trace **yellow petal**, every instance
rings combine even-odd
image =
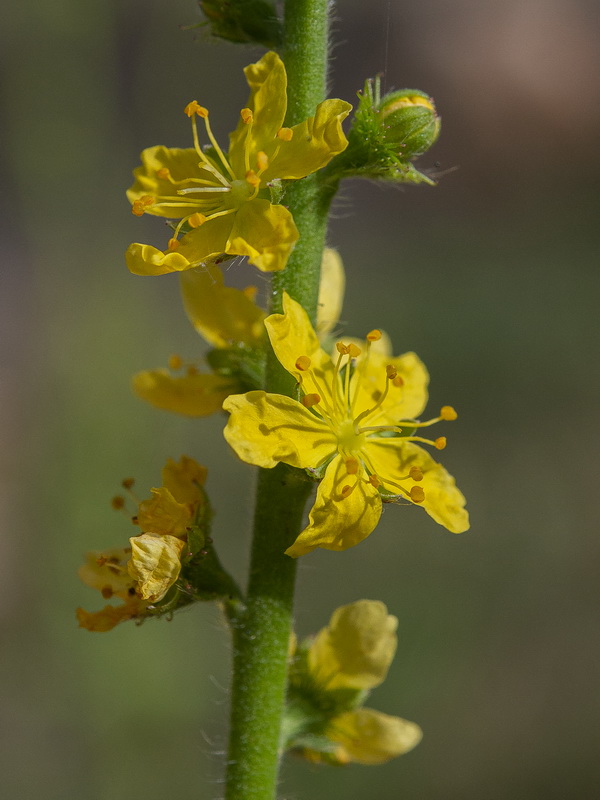
[[[144,533],[139,536],[130,538],[132,553],[129,569],[131,576],[136,580],[139,593],[144,600],[152,603],[162,599],[168,590],[177,580],[181,568],[180,555],[184,545],[183,541],[169,535],[159,535],[151,533]]]
[[[217,375],[197,373],[180,376],[172,376],[165,368],[137,373],[132,379],[132,388],[136,395],[157,408],[194,417],[207,416],[221,409],[223,401],[229,394],[240,387],[234,380]]]
[[[342,122],[348,115],[352,107],[349,103],[338,99],[328,99],[318,105],[314,117],[310,117],[292,128],[293,135],[290,141],[281,141],[262,148],[271,161],[262,178],[265,182],[275,178],[286,179],[299,179],[325,166],[336,155],[342,152],[347,146],[348,142],[342,128]]]
[[[251,264],[266,272],[283,269],[299,235],[291,214],[284,206],[271,204],[268,200],[254,199],[243,204],[234,216],[234,221],[225,248],[226,254],[247,256]],[[206,223],[197,230],[202,230],[210,223]]]
[[[206,481],[207,469],[193,459],[183,455],[178,462],[168,459],[162,470],[162,482],[164,487],[169,490],[175,500],[179,503],[194,505],[203,497],[202,487]]]
[[[417,485],[423,489],[425,496],[424,502],[418,504],[437,522],[453,533],[461,533],[469,529],[469,517],[465,507],[466,501],[464,496],[456,486],[454,478],[420,446],[398,439],[369,440],[365,448],[365,452],[381,480],[385,483],[386,477],[396,482],[408,474],[411,467],[419,467],[423,474],[423,480],[416,484],[410,480],[400,481],[409,491],[412,486]],[[397,491],[391,485],[389,491]]]
[[[137,523],[142,530],[158,534],[172,534],[173,536],[184,535],[187,527],[192,523],[192,511],[189,505],[177,502],[169,490],[163,487],[151,489],[152,497],[140,503],[137,516]]]
[[[155,247],[139,243],[133,243],[128,248],[125,254],[126,265],[131,272],[136,275],[155,276],[188,269],[192,266],[187,258],[178,252],[162,251]]]
[[[361,600],[336,609],[331,618],[329,625],[318,633],[308,652],[309,668],[316,682],[330,690],[340,688],[370,689],[382,683],[395,654],[397,643],[396,631],[398,623],[397,617],[388,614],[385,604],[379,601]]]
[[[245,124],[241,119],[236,129],[230,136],[229,160],[236,175],[243,176],[246,172],[244,153],[245,148],[253,155],[264,150],[271,142],[278,141],[275,136],[283,124],[287,107],[287,78],[284,64],[278,55],[272,51],[267,53],[257,62],[246,67],[244,72],[251,91],[247,106],[254,112],[252,125]]]
[[[101,592],[105,599],[116,596],[126,600],[130,595],[130,590],[133,585],[126,566],[131,554],[129,548],[119,548],[115,547],[102,551],[93,551],[85,554],[85,562],[78,570],[79,578],[88,586]]]
[[[321,339],[335,328],[339,319],[342,309],[345,290],[345,274],[342,260],[339,254],[334,248],[325,247],[323,253],[321,264],[321,271],[318,300],[316,327],[318,335]]]
[[[318,338],[303,307],[284,292],[283,301],[283,314],[273,314],[266,318],[264,322],[274,351],[282,366],[297,379],[300,374],[295,362],[301,356],[307,356],[311,361],[311,369],[301,373],[304,394],[317,393],[328,407],[332,408],[332,387],[335,379],[341,395],[341,381],[334,376],[334,366],[328,354],[322,349]]]
[[[92,632],[106,632],[112,629],[121,622],[138,617],[143,616],[147,604],[137,598],[131,598],[127,603],[117,606],[107,605],[101,610],[97,612],[88,612],[81,608],[75,610],[80,627]]]
[[[178,249],[174,251],[162,251],[150,245],[133,243],[125,253],[127,266],[134,275],[158,275],[181,271],[213,262],[226,251],[227,241],[233,225],[235,214],[229,214],[224,216],[210,219],[181,238]]]
[[[280,462],[299,468],[316,467],[336,451],[336,439],[327,425],[296,401],[282,395],[268,394],[263,391],[254,391],[241,395],[229,395],[222,407],[232,414],[223,433],[227,441],[241,459],[247,463],[270,469]]]
[[[382,764],[413,749],[422,740],[422,731],[417,724],[367,708],[361,708],[354,711],[343,713],[332,720],[327,736],[342,745],[350,761],[366,765]]]
[[[178,189],[194,186],[190,179],[209,179],[213,177],[210,173],[200,168],[198,155],[193,148],[180,149],[155,146],[144,150],[141,155],[142,165],[134,170],[135,183],[126,191],[128,199],[131,203],[145,196],[157,198],[168,197],[170,202],[174,203],[185,198],[177,195]],[[145,207],[146,213],[171,219],[178,219],[190,212],[188,208],[180,209],[172,206],[164,206],[157,202]],[[168,169],[172,180],[158,177],[158,171]]]
[[[264,334],[263,321],[265,314],[244,291],[224,286],[222,270],[216,265],[184,271],[180,276],[180,284],[184,306],[189,319],[196,330],[203,338],[216,347],[224,347],[239,343],[255,346],[259,344]]]
[[[358,392],[355,406],[357,415],[376,405],[386,386],[386,365],[393,365],[403,382],[401,386],[390,384],[386,398],[373,414],[367,417],[362,424],[366,426],[377,425],[394,425],[403,419],[413,419],[421,413],[427,403],[429,376],[425,366],[415,353],[410,352],[395,358],[389,358],[372,350],[367,360],[365,348],[357,361],[357,368],[351,380],[351,396]]]
[[[306,554],[318,547],[338,551],[345,550],[364,540],[375,528],[381,515],[382,504],[379,493],[369,482],[362,479],[360,474],[348,476],[344,459],[338,455],[327,468],[325,475],[318,488],[315,503],[309,515],[310,524],[298,537],[292,546],[285,551],[289,556],[296,557]],[[342,493],[345,486],[354,487],[350,494],[344,497]]]

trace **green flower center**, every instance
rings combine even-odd
[[[409,480],[416,482],[423,480],[423,473],[419,467],[412,465],[407,474],[393,480],[386,476],[376,475],[369,456],[369,445],[376,440],[382,445],[401,435],[404,442],[421,442],[432,445],[441,451],[446,445],[446,437],[439,437],[434,441],[405,433],[405,428],[416,429],[426,427],[442,420],[454,420],[458,416],[452,406],[443,406],[438,417],[422,422],[415,420],[391,420],[389,424],[364,424],[377,421],[390,389],[397,392],[405,383],[392,363],[385,365],[385,385],[382,391],[374,392],[368,376],[368,367],[371,343],[382,337],[380,331],[374,330],[367,335],[367,351],[360,363],[355,367],[356,360],[361,354],[361,349],[353,343],[345,344],[338,342],[336,346],[338,356],[330,385],[329,400],[324,402],[321,395],[322,389],[312,370],[311,359],[306,355],[300,355],[295,363],[301,385],[303,373],[310,374],[315,387],[320,392],[304,393],[301,403],[323,420],[337,438],[337,451],[345,461],[345,468],[350,482],[340,489],[341,499],[348,497],[362,480],[375,487],[398,493],[416,503],[423,502],[425,496],[422,487],[414,485],[410,489],[396,481]],[[360,390],[368,385],[368,395],[372,398],[373,404],[361,411],[357,408]],[[352,370],[359,370],[355,375],[354,392],[350,391]],[[342,372],[343,359],[347,360]]]
[[[354,419],[348,418],[338,425],[336,432],[338,443],[338,450],[342,452],[355,453],[359,452],[363,449],[366,442],[366,435],[363,433],[356,433]]]
[[[238,180],[231,181],[230,193],[227,199],[231,206],[239,207],[249,200],[256,192],[255,188],[245,180]]]

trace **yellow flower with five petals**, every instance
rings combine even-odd
[[[371,331],[363,350],[353,342],[336,344],[335,361],[322,348],[303,307],[286,294],[283,303],[284,313],[271,315],[264,322],[277,359],[298,381],[302,401],[260,391],[228,396],[223,406],[231,414],[224,435],[242,461],[268,469],[280,462],[302,469],[324,472],[307,526],[285,553],[295,558],[318,548],[342,551],[367,538],[381,517],[383,500],[399,499],[421,505],[433,519],[454,533],[464,532],[469,526],[464,497],[447,471],[416,443],[426,443],[443,450],[447,441],[444,436],[432,441],[414,433],[441,420],[453,420],[457,416],[452,406],[443,407],[438,417],[421,423],[417,418],[426,404],[428,376],[423,364],[413,352],[394,358],[381,350],[385,340],[380,331]]]
[[[332,709],[314,731],[332,744],[322,750],[307,746],[297,748],[303,757],[314,762],[325,761],[336,764],[359,763],[367,765],[381,764],[414,748],[422,739],[422,731],[416,723],[368,708],[360,707],[369,691],[384,682],[397,647],[397,618],[389,614],[383,602],[370,600],[361,600],[336,609],[328,625],[300,649],[300,658],[290,675],[290,696],[298,696],[324,710]]]
[[[146,244],[133,243],[126,252],[127,267],[135,274],[156,275],[185,270],[218,260],[222,255],[245,256],[262,271],[271,271],[283,269],[298,236],[292,215],[283,205],[271,203],[269,183],[275,180],[297,180],[323,167],[348,145],[340,124],[352,108],[349,104],[335,98],[318,104],[314,116],[290,128],[284,126],[287,103],[287,78],[284,64],[275,52],[268,52],[257,62],[244,69],[251,91],[248,106],[241,110],[238,126],[230,136],[229,152],[225,154],[214,137],[206,108],[193,101],[186,106],[185,113],[191,118],[194,148],[182,149],[157,146],[142,151],[142,166],[134,171],[135,182],[127,193],[134,215],[150,214],[179,221],[165,251]],[[201,147],[197,127],[197,117],[203,120],[211,147],[207,152]]]

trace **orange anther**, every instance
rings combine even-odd
[[[316,405],[321,401],[321,397],[316,393],[307,394],[302,398],[301,402],[306,408],[310,408]]]
[[[167,246],[168,250],[172,252],[178,249],[180,245],[180,242],[175,238],[170,238]]]
[[[393,380],[392,382],[395,387],[400,387],[404,385],[404,381],[402,377],[398,374]]]
[[[264,151],[259,151],[257,154],[257,164],[259,171],[265,170],[269,165],[269,159]]]
[[[341,494],[342,498],[347,498],[351,493],[354,487],[349,485],[345,485],[341,490]]]
[[[127,478],[122,480],[122,487],[128,490],[132,488],[135,483],[135,479],[133,478]]]
[[[132,214],[138,216],[142,216],[145,212],[143,203],[139,200],[135,200],[132,205]]]
[[[114,510],[121,510],[124,506],[125,505],[125,501],[123,497],[121,496],[114,496],[111,501],[111,505]]]
[[[351,342],[348,346],[348,353],[351,358],[356,358],[361,354],[361,350],[358,346]]]
[[[446,446],[447,442],[446,437],[438,437],[434,442],[436,449],[441,450],[443,450]]]
[[[421,486],[413,486],[410,491],[410,497],[413,502],[418,503],[422,503],[425,498],[425,493]]]
[[[346,470],[349,475],[353,475],[357,474],[359,469],[359,465],[358,461],[354,458],[348,458],[345,463]]]
[[[282,126],[276,134],[279,139],[283,141],[290,141],[293,137],[293,131],[291,128],[283,127]]]
[[[154,204],[155,200],[155,197],[149,195],[145,195],[140,198],[140,202],[141,202],[143,206],[148,206]]]
[[[182,368],[183,362],[182,358],[178,355],[174,354],[169,357],[168,362],[169,369],[174,370],[178,370]]]
[[[243,294],[250,300],[254,303],[258,290],[256,286],[249,285],[251,286],[246,287],[242,290]]]
[[[344,344],[341,342],[337,342],[336,344],[336,348],[339,354],[342,355],[346,355],[349,353],[349,349],[348,345]]]
[[[158,170],[156,174],[159,179],[164,180],[168,180],[170,177],[170,170],[167,168],[162,168]]]
[[[188,223],[192,228],[196,228],[200,226],[206,222],[206,216],[200,212],[196,212],[187,219]]]
[[[392,380],[396,378],[397,376],[397,372],[396,368],[392,365],[386,365],[386,374],[388,379]]]
[[[241,120],[246,124],[250,124],[253,120],[253,111],[249,108],[243,108],[240,112]]]
[[[409,469],[409,477],[415,481],[419,481],[423,480],[423,471],[418,467],[414,466]]]
[[[257,175],[254,170],[248,170],[245,175],[246,182],[255,187],[260,184],[260,179]]]
[[[369,477],[369,481],[373,487],[378,488],[382,485],[382,483],[378,476],[375,474],[371,474]]]
[[[311,360],[307,355],[302,355],[296,360],[295,365],[298,370],[302,371],[306,371],[310,369],[311,364]]]
[[[113,595],[113,591],[111,587],[110,586],[106,586],[101,589],[101,594],[104,599],[110,599]]]
[[[441,408],[440,412],[440,416],[443,420],[450,421],[456,420],[458,415],[454,408],[446,405]]]
[[[380,340],[382,338],[382,334],[380,330],[376,329],[375,329],[371,331],[366,335],[367,340],[372,342]]]
[[[184,109],[184,113],[191,118],[196,112],[200,105],[194,100],[187,104]]]

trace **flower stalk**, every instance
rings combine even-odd
[[[231,700],[231,721],[226,783],[226,800],[271,800],[275,799],[281,750],[281,733],[286,687],[296,570],[296,561],[283,553],[301,530],[304,507],[313,485],[297,471],[280,464],[273,470],[260,470],[258,478],[253,539],[246,608],[234,626],[234,658]],[[283,53],[288,77],[288,125],[293,125],[310,115],[325,96],[328,49],[328,16],[326,0],[286,0]],[[285,290],[303,306],[314,321],[316,315],[321,260],[327,226],[328,204],[321,196],[321,188],[314,174],[288,187],[285,200],[294,217],[300,238],[284,269],[274,276],[270,311],[280,312]],[[283,370],[274,354],[270,351],[267,356],[265,389],[288,395],[293,391],[293,379]]]

